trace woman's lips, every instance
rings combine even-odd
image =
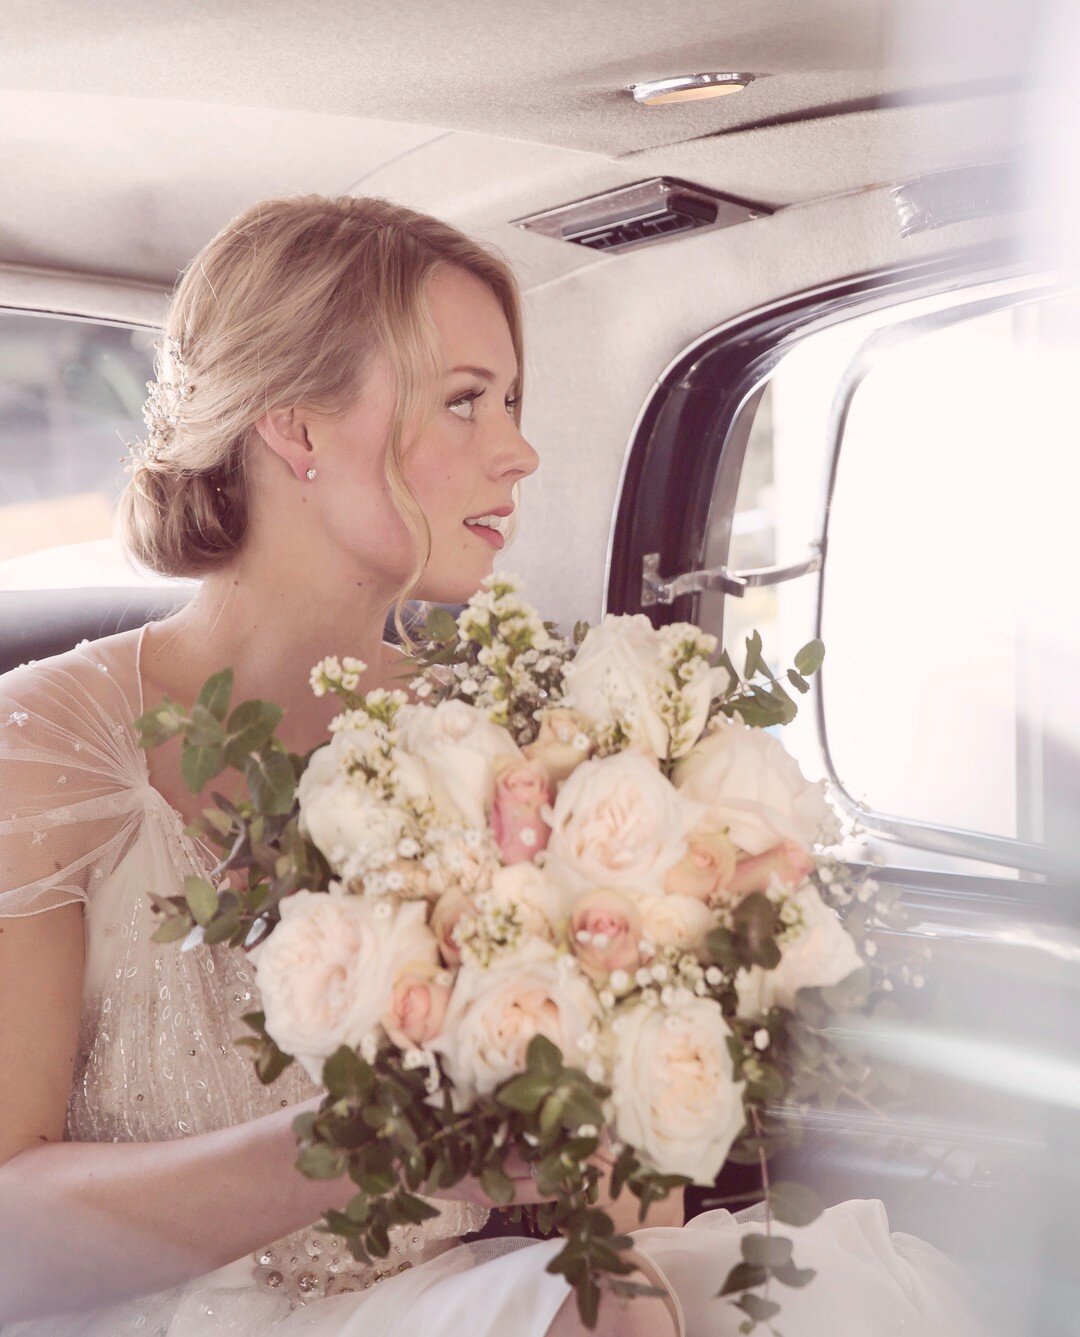
[[[504,545],[503,535],[497,530],[486,526],[474,525],[463,526],[471,533],[481,538],[496,550],[500,550]]]

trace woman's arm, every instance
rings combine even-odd
[[[297,1148],[291,1122],[300,1111],[318,1107],[318,1098],[227,1129],[170,1141],[139,1143],[61,1142],[77,1041],[82,992],[84,931],[81,905],[74,904],[40,914],[0,921],[0,1323],[75,1308],[89,1308],[170,1287],[214,1269],[317,1221],[328,1207],[343,1208],[357,1190],[350,1180],[313,1181],[295,1170]],[[466,1180],[444,1196],[491,1205],[475,1181]],[[519,1182],[518,1201],[540,1201],[530,1177]]]
[[[123,1144],[62,1142],[81,1006],[83,963],[82,906],[74,904],[37,915],[0,921],[0,1322],[76,1307],[89,1307],[169,1287],[234,1260],[261,1245],[315,1222],[328,1206],[342,1207],[356,1189],[346,1181],[310,1181],[295,1170],[296,1142],[290,1124],[301,1107],[286,1108],[240,1126],[174,1141]]]

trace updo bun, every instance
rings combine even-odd
[[[442,220],[381,199],[308,195],[261,202],[238,216],[204,247],[184,271],[170,304],[147,412],[149,441],[133,447],[132,476],[119,501],[118,524],[122,541],[134,560],[165,576],[201,576],[228,563],[244,543],[250,513],[248,459],[254,423],[269,409],[302,404],[330,413],[344,409],[356,398],[373,355],[384,350],[396,375],[398,390],[386,459],[389,493],[416,543],[414,570],[398,601],[408,598],[423,574],[431,548],[427,521],[405,482],[401,464],[408,444],[434,410],[440,372],[438,335],[427,308],[427,282],[445,264],[469,271],[492,289],[506,317],[520,368],[524,366],[519,290],[508,263]]]

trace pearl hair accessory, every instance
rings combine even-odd
[[[317,469],[314,467],[309,467],[306,471],[305,476],[308,481],[313,481],[317,475]]]
[[[171,448],[180,419],[184,402],[191,397],[195,387],[191,382],[180,341],[172,337],[167,337],[155,346],[159,352],[157,380],[146,382],[148,395],[143,408],[143,416],[147,431],[147,440],[133,443],[130,452],[135,459],[145,464],[159,462]]]

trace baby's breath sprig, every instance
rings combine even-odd
[[[361,676],[367,669],[366,663],[358,658],[347,656],[340,659],[336,656],[327,656],[312,667],[309,676],[310,689],[317,698],[330,693],[339,695],[348,709],[361,709],[363,698],[357,691]]]
[[[461,917],[450,934],[460,951],[464,963],[487,969],[498,957],[509,955],[519,946],[524,935],[524,924],[518,907],[513,904],[497,904],[484,892],[475,898],[473,911]]]
[[[458,698],[483,711],[493,722],[507,729],[521,746],[533,741],[539,732],[537,713],[562,696],[562,669],[574,652],[570,643],[558,634],[555,624],[543,621],[535,609],[520,597],[520,581],[502,572],[487,578],[456,619],[445,609],[437,608],[429,615],[425,628],[428,644],[414,658],[420,672],[410,685],[419,700],[430,706]]]

